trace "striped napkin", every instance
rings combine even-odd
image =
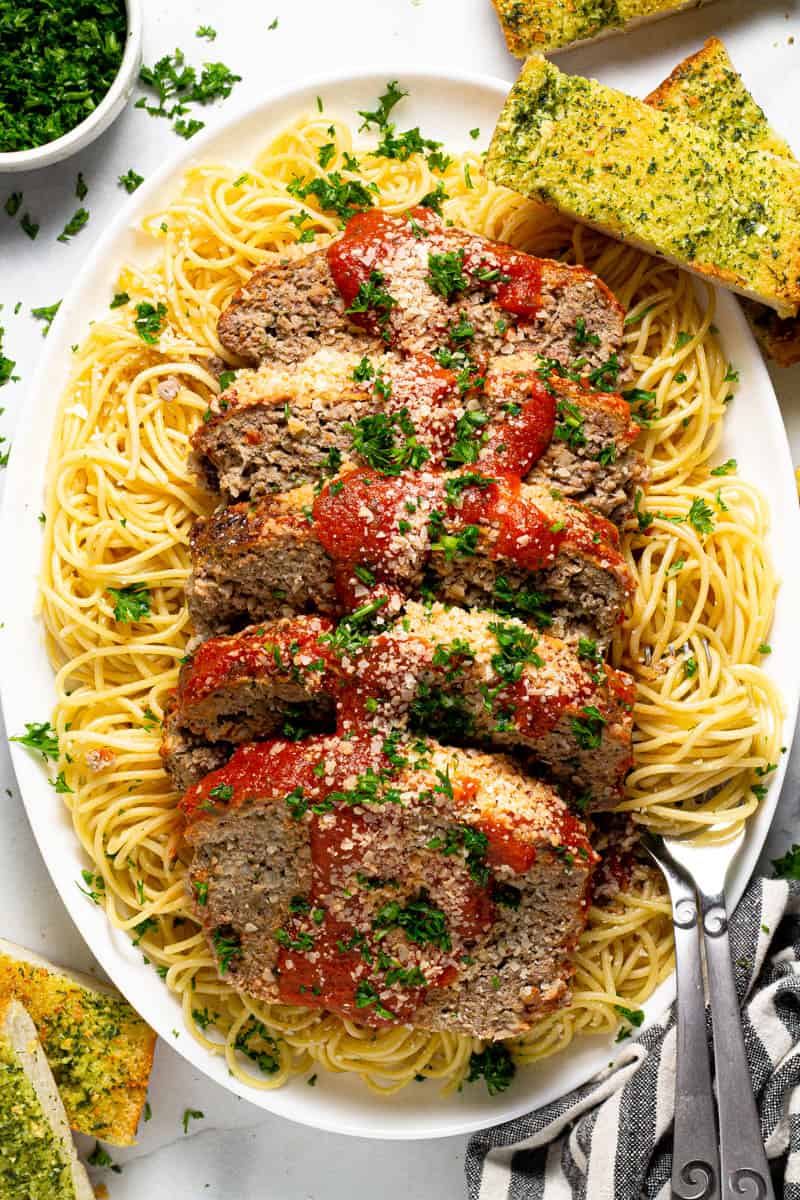
[[[470,1140],[466,1163],[469,1200],[670,1200],[671,1134],[674,1107],[675,1019],[674,1005],[661,1023],[652,1023],[637,1040],[626,1043],[609,1069],[556,1102],[513,1121],[481,1132]],[[732,947],[749,1061],[769,1159],[785,1160],[784,1200],[800,1200],[800,883],[759,878],[752,881],[731,922]]]

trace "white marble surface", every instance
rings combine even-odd
[[[381,1195],[384,1200],[455,1200],[463,1194],[462,1166],[465,1138],[409,1144],[371,1142],[314,1133],[271,1116],[226,1093],[188,1067],[169,1045],[160,1044],[151,1092],[153,1114],[136,1148],[113,1155],[124,1167],[123,1173],[100,1172],[113,1200],[197,1200],[204,1196],[234,1200],[340,1200]],[[166,4],[145,0],[145,60],[149,62],[180,45],[190,62],[221,59],[244,77],[224,108],[206,110],[209,124],[233,107],[255,100],[265,89],[309,75],[383,63],[404,67],[436,64],[514,78],[517,67],[505,50],[488,0],[225,0],[174,0]],[[145,176],[182,145],[165,123],[129,109],[109,132],[77,159],[40,173],[0,179],[0,205],[11,190],[24,191],[24,206],[43,227],[33,243],[0,210],[0,325],[5,326],[5,354],[17,360],[21,381],[0,391],[0,432],[13,443],[14,423],[30,400],[26,391],[41,347],[40,329],[28,309],[59,300],[104,222],[127,201],[116,177],[131,166]],[[716,3],[629,36],[564,55],[562,66],[644,94],[709,33],[718,33],[775,125],[800,149],[800,7],[797,0],[720,0]],[[3,741],[0,752],[0,934],[77,967],[92,968],[91,957],[60,904],[29,832]],[[764,862],[799,837],[800,754],[796,748]],[[798,463],[800,460],[800,368],[773,374]],[[90,225],[69,245],[56,243],[56,236],[77,206],[73,186],[79,168],[89,184]],[[219,32],[213,47],[193,37],[198,24],[212,24]],[[204,1112],[184,1136],[180,1120],[186,1107]]]

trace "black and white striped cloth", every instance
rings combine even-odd
[[[470,1200],[669,1200],[675,1057],[674,1009],[670,1009],[663,1023],[650,1024],[638,1040],[624,1043],[613,1065],[585,1085],[544,1108],[472,1137],[465,1162]],[[769,1159],[785,1159],[784,1200],[800,1199],[800,884],[767,878],[753,880],[731,921],[731,938],[750,1066]]]

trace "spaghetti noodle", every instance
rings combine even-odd
[[[190,635],[183,588],[189,571],[188,539],[192,522],[211,505],[186,472],[189,436],[219,387],[211,356],[226,357],[216,335],[216,319],[233,291],[262,263],[305,252],[297,239],[322,245],[339,230],[338,217],[292,195],[291,180],[318,177],[320,146],[336,146],[328,168],[371,188],[376,204],[400,212],[443,185],[444,215],[456,224],[535,253],[558,253],[592,267],[629,309],[625,341],[635,377],[631,396],[650,473],[649,493],[637,503],[638,527],[622,535],[625,553],[637,585],[631,610],[612,645],[612,661],[635,675],[634,767],[621,808],[649,827],[707,831],[723,815],[733,829],[751,814],[778,749],[781,701],[760,666],[777,587],[765,548],[768,514],[757,492],[733,473],[709,474],[734,376],[713,333],[713,292],[700,298],[686,275],[662,262],[597,236],[484,179],[479,156],[468,153],[435,172],[420,153],[403,162],[356,150],[348,126],[317,115],[296,121],[278,135],[244,174],[229,166],[204,164],[190,168],[179,196],[143,224],[155,248],[151,264],[123,270],[118,287],[131,298],[95,323],[79,349],[57,419],[48,472],[42,600],[48,647],[56,672],[56,724],[62,756],[59,785],[92,866],[92,893],[178,996],[193,1035],[254,1087],[271,1087],[315,1066],[356,1073],[378,1091],[394,1091],[418,1076],[439,1079],[445,1088],[457,1087],[479,1042],[465,1036],[399,1027],[375,1031],[315,1010],[255,1002],[220,979],[203,935],[190,916],[183,882],[186,864],[176,800],[158,759],[159,724]],[[594,905],[577,951],[571,1003],[510,1044],[516,1060],[525,1063],[563,1049],[578,1032],[613,1030],[622,1010],[636,1009],[673,968],[669,905],[659,876],[640,865],[617,895]]]

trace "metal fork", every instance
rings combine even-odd
[[[775,1200],[747,1060],[730,950],[725,888],[729,870],[744,839],[744,831],[727,842],[700,846],[688,840],[644,834],[643,845],[664,872],[671,897],[675,930],[677,991],[676,1089],[672,1191],[677,1200]],[[717,1142],[706,1028],[700,932],[702,936],[711,1015],[720,1137]]]

